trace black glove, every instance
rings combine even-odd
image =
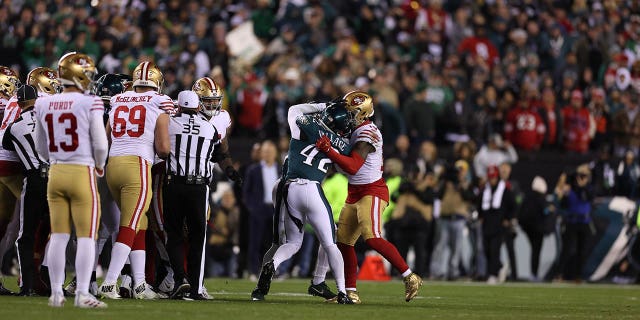
[[[341,106],[346,106],[346,100],[342,97],[338,97],[336,98],[327,104],[327,107],[334,105]]]
[[[239,186],[242,186],[243,180],[242,182],[242,178],[238,171],[233,168],[233,167],[230,166],[225,169],[225,173],[228,178],[233,181]]]

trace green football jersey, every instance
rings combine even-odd
[[[323,135],[327,135],[330,139],[333,147],[340,153],[346,155],[350,153],[350,147],[347,140],[337,135],[323,125],[316,116],[312,115],[304,115],[297,118],[296,123],[300,130],[300,139],[291,138],[288,154],[288,166],[286,175],[286,179],[292,179],[301,178],[310,180],[320,182],[325,178],[327,171],[332,162],[326,155],[315,148],[315,141]]]

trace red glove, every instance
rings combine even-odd
[[[316,141],[315,145],[318,150],[326,154],[328,154],[332,148],[330,139],[325,135],[323,135]]]

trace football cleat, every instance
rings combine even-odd
[[[133,285],[132,277],[128,275],[121,275],[120,278],[121,282],[120,280],[119,295],[123,298],[134,298]]]
[[[77,286],[77,279],[74,277],[64,289],[65,295],[68,296],[74,296],[76,292]]]
[[[83,308],[106,308],[107,304],[96,299],[93,295],[89,294],[86,294],[78,293],[75,298],[74,304],[76,307]]]
[[[351,299],[349,297],[346,293],[342,292],[339,292],[337,296],[337,303],[340,304],[355,304],[355,302]]]
[[[273,260],[266,263],[262,268],[261,273],[258,280],[257,287],[264,295],[267,295],[270,289],[270,285],[273,277],[275,273],[275,269]]]
[[[308,288],[308,294],[312,295],[313,296],[318,296],[328,300],[333,299],[337,296],[336,294],[332,292],[325,282],[323,281],[322,283],[314,285],[312,281],[311,284]]]
[[[403,281],[405,285],[405,298],[406,302],[408,302],[414,298],[417,294],[420,287],[422,286],[423,282],[421,278],[421,277],[414,273],[409,274],[411,275],[406,276],[403,280]]]
[[[53,293],[49,298],[48,305],[52,307],[63,307],[66,300],[63,293]]]
[[[153,291],[149,285],[145,282],[142,282],[133,289],[133,297],[136,299],[140,299],[149,300],[158,299],[159,297],[157,293]]]
[[[5,287],[4,286],[0,281],[0,296],[11,296],[15,293]]]
[[[257,288],[252,291],[251,296],[252,301],[264,301],[265,299],[265,294],[258,288]]]
[[[182,299],[185,295],[185,294],[189,292],[191,287],[187,280],[183,280],[183,281],[179,286],[175,287],[175,289],[168,298],[172,299]]]
[[[346,290],[347,297],[355,304],[360,304],[362,303],[360,298],[358,292],[354,290]]]
[[[175,283],[173,278],[171,275],[167,274],[167,275],[163,280],[158,286],[157,288],[159,291],[168,295],[169,294],[173,291]]]
[[[202,295],[205,299],[203,300],[212,300],[215,298],[209,294],[207,288],[203,285],[199,294]]]
[[[98,296],[103,297],[101,298],[117,299],[121,299],[121,297],[116,290],[117,283],[113,282],[111,283],[103,282],[99,288],[98,289]]]

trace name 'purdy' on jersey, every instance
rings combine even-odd
[[[315,141],[319,138],[324,135],[328,136],[332,145],[339,153],[347,155],[350,151],[350,147],[348,141],[335,134],[322,123],[319,119],[318,114],[300,115],[296,120],[296,124],[298,128],[292,128],[292,137],[288,154],[288,165],[286,179],[292,179],[301,178],[319,182],[323,180],[332,161],[315,147]]]

